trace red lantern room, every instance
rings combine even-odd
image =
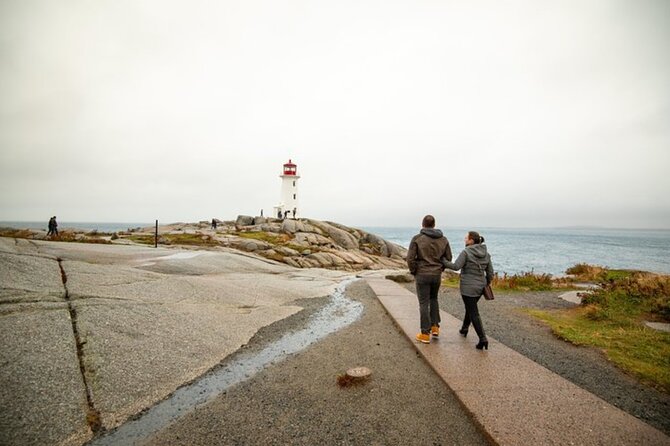
[[[297,175],[297,165],[295,164],[289,159],[288,163],[283,164],[283,175],[288,175],[293,176]]]

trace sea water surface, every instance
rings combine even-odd
[[[578,229],[564,228],[521,229],[503,228],[482,228],[477,231],[484,237],[496,271],[512,274],[531,271],[556,275],[564,275],[567,268],[578,263],[586,263],[620,269],[632,269],[665,273],[670,273],[670,230],[601,229],[597,228]],[[419,232],[420,228],[365,227],[360,228],[407,248],[412,237]],[[464,237],[468,230],[464,228],[441,228],[449,241],[455,258],[464,249]]]
[[[670,274],[670,230],[603,229],[599,228],[542,228],[538,229],[516,228],[476,228],[485,238],[497,272],[511,274],[532,271],[539,273],[548,273],[556,276],[565,274],[566,269],[578,263],[587,263],[612,268],[633,269]],[[86,231],[113,232],[142,227],[152,227],[156,222],[111,223],[107,222],[59,222],[59,229],[72,228]],[[402,227],[361,227],[360,228],[407,248],[412,237],[417,234],[420,228]],[[450,242],[454,258],[462,251],[464,244],[463,238],[468,228],[441,228]],[[46,230],[47,222],[17,222],[0,222],[0,227],[26,228]]]

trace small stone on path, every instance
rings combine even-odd
[[[350,369],[346,371],[347,376],[355,380],[358,379],[364,379],[368,378],[371,374],[372,373],[370,369],[366,367],[356,367]]]

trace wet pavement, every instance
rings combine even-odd
[[[0,334],[3,338],[0,354],[0,444],[42,445],[49,444],[77,445],[93,438],[94,433],[112,430],[137,414],[163,400],[183,385],[200,377],[248,342],[260,328],[301,311],[295,300],[328,296],[350,275],[341,272],[315,269],[301,270],[225,250],[204,253],[177,249],[32,241],[0,238]]]
[[[167,399],[154,406],[139,416],[107,434],[89,443],[93,446],[128,444],[140,444],[196,407],[213,399],[231,387],[249,379],[269,365],[280,361],[319,341],[328,335],[352,323],[359,318],[363,310],[362,304],[347,298],[344,293],[345,289],[353,280],[349,279],[340,283],[327,304],[312,317],[304,328],[286,334],[260,351],[255,353],[240,355],[231,362],[226,362],[190,384],[179,389]]]
[[[369,283],[388,312],[408,338],[414,343],[418,351],[455,394],[472,417],[495,444],[504,445],[532,444],[537,445],[569,444],[590,445],[670,445],[670,438],[662,432],[614,406],[489,337],[489,350],[481,351],[474,348],[475,340],[461,337],[456,330],[444,330],[438,339],[433,339],[429,345],[415,343],[414,338],[418,330],[418,314],[416,296],[405,288],[387,280],[367,279]],[[441,310],[442,326],[460,327],[460,321]]]

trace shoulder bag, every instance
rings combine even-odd
[[[493,295],[492,287],[487,282],[486,274],[484,270],[482,268],[481,264],[475,260],[473,260],[475,264],[479,267],[480,271],[483,275],[484,276],[484,280],[486,284],[483,290],[483,295],[486,300],[494,300],[495,298],[494,293]]]

